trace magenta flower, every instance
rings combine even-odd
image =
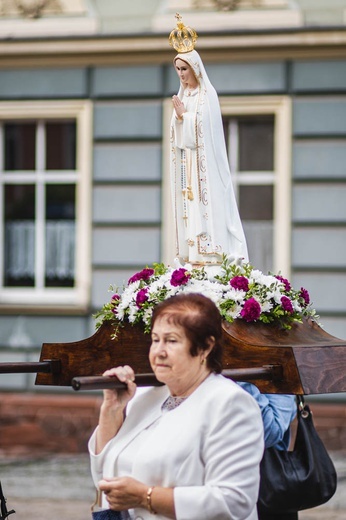
[[[155,272],[154,269],[150,268],[146,268],[141,271],[137,273],[130,278],[128,282],[130,284],[135,282],[139,280],[148,280],[154,273]]]
[[[279,275],[276,276],[276,277],[279,281],[283,283],[285,288],[285,291],[288,292],[291,290],[291,285],[289,281],[285,278]]]
[[[173,271],[170,281],[170,282],[172,286],[177,287],[182,285],[186,285],[189,280],[190,276],[189,272],[186,269],[182,268]]]
[[[139,290],[136,296],[136,304],[139,309],[148,299],[148,294],[147,296],[148,288],[143,288]]]
[[[284,310],[289,313],[293,315],[294,311],[291,300],[286,296],[282,296],[281,299],[281,304]]]
[[[111,310],[114,314],[117,314],[117,310],[116,306],[117,306],[120,300],[120,295],[118,294],[114,294],[111,299],[111,304],[115,305],[113,306]]]
[[[236,276],[232,278],[229,283],[230,283],[231,287],[238,290],[242,290],[246,292],[249,290],[249,282],[247,278],[243,276]]]
[[[309,305],[310,301],[310,297],[309,293],[305,288],[301,287],[300,293],[300,297],[304,300],[304,304],[305,306]]]
[[[249,298],[251,299],[246,300],[244,304],[243,308],[240,314],[245,321],[248,322],[256,321],[260,316],[261,312],[261,308],[259,303],[253,298]]]

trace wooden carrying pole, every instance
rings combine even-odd
[[[227,378],[237,381],[266,380],[271,381],[279,380],[282,375],[282,370],[280,366],[274,366],[268,365],[267,367],[247,369],[231,369],[222,371],[222,375]],[[126,384],[120,381],[115,377],[92,376],[88,377],[76,377],[72,379],[72,386],[74,390],[118,389],[125,388]],[[161,386],[162,384],[155,377],[153,373],[147,374],[135,374],[135,383],[139,386],[143,387],[148,386]]]

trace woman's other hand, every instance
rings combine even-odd
[[[131,367],[126,365],[113,368],[104,372],[102,376],[116,377],[122,382],[126,383],[127,387],[121,390],[113,389],[108,389],[103,391],[104,397],[100,410],[99,424],[96,434],[96,444],[95,449],[96,453],[100,453],[109,441],[117,434],[123,423],[125,416],[125,408],[136,392],[136,385],[134,382],[135,376]]]
[[[104,493],[109,505],[110,509],[117,511],[122,511],[135,508],[141,508],[149,510],[153,514],[158,513],[168,518],[175,519],[174,492],[174,488],[158,487],[151,487],[131,477],[125,477],[105,478],[98,483],[98,487]]]
[[[99,489],[104,492],[105,495],[111,509],[118,511],[130,509],[137,507],[141,507],[146,508],[146,499],[148,486],[130,477],[118,477],[114,478],[104,479],[99,482]]]
[[[131,400],[134,395],[136,391],[135,376],[133,369],[127,365],[123,366],[115,367],[105,371],[102,376],[115,377],[128,386],[123,389],[107,389],[103,390],[104,400],[105,404],[114,407],[124,409],[129,401]]]

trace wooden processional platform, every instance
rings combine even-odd
[[[237,381],[247,381],[256,385],[262,393],[297,394],[317,394],[346,392],[346,342],[327,333],[313,320],[309,319],[299,323],[294,323],[289,331],[275,324],[249,323],[237,320],[231,324],[224,322],[223,327],[224,340],[223,375]],[[112,339],[114,329],[111,322],[106,322],[90,337],[76,342],[60,343],[43,343],[39,361],[31,363],[0,363],[0,373],[37,373],[35,385],[62,386],[70,387],[76,390],[85,390],[107,388],[122,384],[114,378],[107,378],[100,376],[106,369],[119,365],[127,364],[133,367],[136,375],[136,383],[140,386],[153,386],[160,385],[151,371],[148,359],[150,335],[144,333],[141,326],[128,324],[120,328],[116,339]]]
[[[294,323],[289,331],[275,324],[249,323],[237,320],[231,324],[223,322],[224,340],[223,375],[238,381],[249,381],[256,385],[262,393],[301,394],[316,394],[342,392],[346,391],[346,340],[342,340],[328,334],[313,320],[309,319],[299,323]],[[31,365],[36,365],[36,385],[71,386],[76,390],[104,388],[109,384],[114,386],[114,378],[99,377],[109,367],[125,364],[132,366],[136,374],[136,383],[140,386],[159,385],[151,370],[148,359],[150,335],[144,333],[141,326],[128,324],[120,328],[116,339],[111,339],[114,329],[111,322],[104,322],[100,328],[89,338],[69,343],[43,343],[39,363]]]

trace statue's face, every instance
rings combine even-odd
[[[196,78],[192,69],[188,64],[179,58],[174,62],[174,64],[175,68],[180,80],[184,87],[185,88],[196,88],[198,83],[197,82]]]

